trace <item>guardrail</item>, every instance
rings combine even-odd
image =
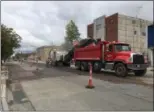
[[[9,109],[7,101],[7,86],[6,88],[7,83],[6,83],[8,79],[8,69],[3,67],[2,66],[0,81],[1,79],[0,83],[1,81],[0,90],[1,88],[1,92],[0,96],[1,94],[0,98],[1,96],[2,111],[9,111]]]

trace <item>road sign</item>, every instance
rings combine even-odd
[[[154,25],[150,25],[149,27],[148,25],[148,48],[154,48]]]

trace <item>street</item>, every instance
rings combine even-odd
[[[21,64],[17,62],[12,62],[7,64],[8,68],[9,66],[10,78],[12,79],[12,83],[10,88],[12,92],[13,96],[13,103],[10,103],[9,106],[10,110],[16,111],[20,111],[24,110],[29,111],[37,110],[38,111],[48,110],[53,111],[106,111],[112,111],[137,110],[148,111],[153,110],[153,77],[152,72],[148,71],[146,76],[141,78],[134,76],[131,73],[129,77],[123,78],[117,77],[111,72],[104,71],[100,73],[93,73],[93,83],[95,87],[94,89],[87,89],[84,87],[88,84],[89,72],[83,72],[76,70],[72,68],[64,67],[52,68],[46,68],[44,64],[34,64],[27,62]],[[144,79],[149,81],[142,80]],[[152,83],[146,83],[151,82]]]

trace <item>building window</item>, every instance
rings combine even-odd
[[[142,32],[142,36],[146,36],[146,33],[144,32]]]
[[[137,33],[137,31],[134,31],[134,35],[138,34]]]
[[[96,30],[100,30],[101,28],[101,24],[97,24],[99,25],[96,25]]]
[[[142,26],[143,22],[142,21],[138,22],[140,23],[140,28],[142,28],[143,24]]]
[[[140,22],[140,28],[142,28],[142,24]]]
[[[114,21],[112,20],[114,19],[110,19],[110,24],[113,24]]]
[[[132,20],[132,24],[135,24],[137,22],[134,20]]]

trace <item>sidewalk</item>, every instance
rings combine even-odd
[[[0,105],[0,109],[6,111],[8,111],[9,110],[7,102],[7,88],[6,81],[8,78],[8,69],[4,66],[2,66],[1,69],[1,78],[0,76],[1,83],[0,88],[1,92],[0,90],[1,94],[0,93],[1,97],[0,95],[1,98]]]
[[[2,111],[2,102],[0,100],[0,112]]]

